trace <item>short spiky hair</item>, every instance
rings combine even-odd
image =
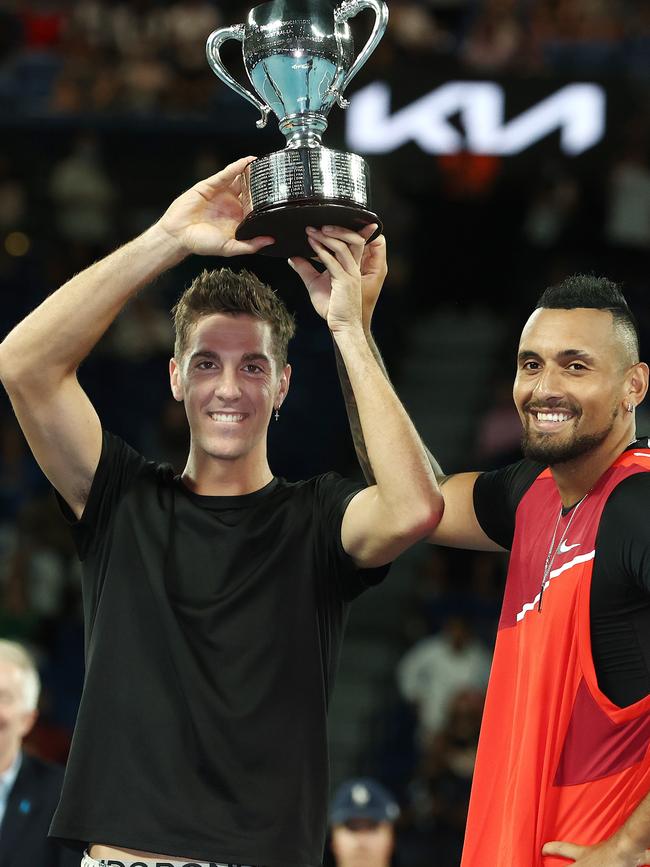
[[[217,313],[247,314],[269,323],[271,327],[274,355],[280,366],[287,364],[288,343],[295,331],[295,320],[276,293],[253,274],[245,269],[235,273],[227,267],[211,271],[203,270],[184,291],[172,310],[175,333],[175,343],[174,352],[176,359],[180,359],[187,346],[190,330],[200,317]]]
[[[557,309],[591,308],[608,311],[612,314],[615,326],[619,329],[631,355],[638,361],[640,350],[640,341],[638,324],[622,292],[620,285],[606,278],[592,275],[578,274],[566,278],[560,283],[545,290],[536,304],[536,308]]]

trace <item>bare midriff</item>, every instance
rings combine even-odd
[[[196,859],[188,858],[184,856],[146,852],[137,850],[118,848],[101,844],[92,844],[88,851],[89,856],[94,859],[105,859],[120,856],[120,860],[124,860],[122,856],[126,856],[151,860],[185,861],[189,862],[196,861]]]

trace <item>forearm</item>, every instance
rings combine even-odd
[[[140,236],[77,275],[52,294],[10,332],[0,346],[0,377],[5,383],[22,379],[61,378],[74,371],[96,344],[128,300],[141,288],[157,276],[185,258],[180,245],[155,224]]]
[[[376,482],[367,451],[355,398],[347,371],[336,342],[334,342],[335,359],[351,433],[356,453],[361,468],[368,485]],[[379,350],[370,331],[366,329],[365,334],[368,345],[381,371],[389,383],[390,379]],[[419,440],[438,484],[442,484],[446,477],[437,461],[421,440]]]
[[[340,356],[340,367],[346,375],[351,401],[345,404],[354,403],[358,423],[353,428],[354,441],[364,443],[363,455],[367,456],[368,471],[377,486],[378,494],[390,515],[398,523],[409,514],[413,518],[421,508],[423,515],[442,514],[442,500],[426,452],[414,427],[374,354],[366,335],[360,328],[334,333],[335,346]]]
[[[336,342],[334,342],[334,351],[338,375],[347,415],[350,430],[358,462],[366,481],[370,485],[376,484],[366,448],[356,403],[347,371]]]

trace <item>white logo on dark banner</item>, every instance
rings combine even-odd
[[[593,83],[568,84],[505,123],[505,92],[498,83],[457,81],[449,82],[391,114],[391,91],[388,84],[381,82],[370,84],[352,95],[346,118],[346,143],[351,149],[364,153],[388,153],[413,140],[425,152],[435,154],[450,154],[467,151],[479,154],[512,155],[520,153],[554,132],[560,130],[560,146],[564,153],[575,156],[596,145],[605,136],[606,94],[602,87]],[[462,132],[450,120],[459,115]]]

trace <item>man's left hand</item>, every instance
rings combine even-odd
[[[541,851],[545,855],[553,855],[572,860],[577,867],[639,867],[650,864],[650,851],[628,849],[624,847],[614,837],[595,846],[584,846],[567,842],[557,841],[546,843]]]
[[[373,311],[387,273],[385,238],[381,235],[368,244],[367,240],[377,228],[374,223],[357,232],[337,227],[324,227],[316,236],[324,240],[330,238],[345,242],[361,274],[361,285],[362,321],[364,330],[369,331]],[[300,257],[292,257],[289,262],[308,288],[313,305],[322,317],[327,319],[332,289],[332,276],[329,269],[321,273],[307,259]]]

